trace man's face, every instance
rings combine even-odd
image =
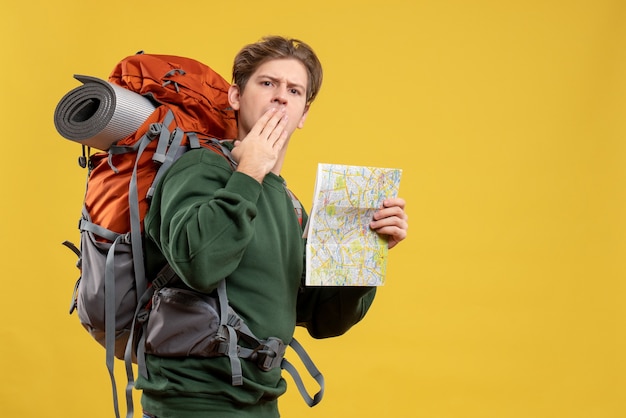
[[[250,131],[259,118],[269,109],[275,107],[284,107],[289,117],[287,128],[289,136],[298,128],[302,128],[308,111],[306,100],[308,77],[305,66],[299,61],[295,59],[278,59],[265,62],[252,74],[247,83],[243,92],[236,86],[232,86],[229,92],[230,105],[238,112],[239,139],[243,139]]]

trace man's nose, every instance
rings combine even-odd
[[[273,101],[275,102],[283,105],[287,103],[287,87],[282,84],[276,88],[275,95]]]

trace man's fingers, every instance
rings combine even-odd
[[[283,119],[286,115],[284,109],[285,108],[272,108],[258,121],[261,122],[261,128],[260,135],[264,136],[268,140],[274,131],[280,124]],[[262,121],[266,115],[268,116],[267,120]]]
[[[259,118],[252,128],[249,134],[253,134],[258,136],[261,135],[269,121],[275,113],[277,109],[275,108],[270,108]]]
[[[280,148],[285,141],[287,132],[286,127],[288,119],[288,115],[285,114],[280,120],[278,124],[277,124],[269,135],[268,139],[272,144],[272,146],[277,146]]]
[[[288,132],[286,129],[282,129],[279,136],[277,138],[273,144],[273,147],[278,149],[279,150],[283,148],[288,138]]]
[[[387,198],[383,203],[383,207],[391,207],[395,206],[400,207],[403,211],[404,209],[406,204],[404,199],[400,198]]]

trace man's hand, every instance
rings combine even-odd
[[[376,211],[370,224],[370,228],[378,233],[387,237],[388,241],[388,249],[395,247],[401,241],[405,239],[407,235],[408,225],[408,215],[404,212],[405,202],[402,198],[392,198],[384,200],[382,207]]]
[[[237,171],[244,173],[254,178],[261,183],[267,173],[269,173],[275,165],[280,154],[288,138],[288,133],[286,127],[288,117],[285,112],[285,108],[271,108],[258,120],[244,139],[235,141],[235,147],[232,152],[233,157],[238,163]]]

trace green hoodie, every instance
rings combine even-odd
[[[152,274],[167,260],[187,286],[202,292],[211,292],[225,276],[230,304],[258,338],[278,337],[287,344],[291,340],[296,325],[305,326],[314,338],[325,338],[342,334],[363,317],[373,301],[376,288],[315,288],[302,286],[305,241],[302,237],[302,229],[283,179],[271,173],[266,176],[262,185],[247,175],[233,171],[225,158],[210,150],[202,149],[187,152],[172,166],[158,186],[145,221],[147,271]],[[242,361],[244,386],[232,386],[230,364],[227,357],[211,358],[163,358],[147,356],[149,379],[138,378],[136,387],[143,390],[142,402],[144,410],[160,418],[179,418],[196,417],[203,413],[215,412],[220,417],[279,417],[276,399],[287,389],[280,370],[262,371],[253,363]]]

